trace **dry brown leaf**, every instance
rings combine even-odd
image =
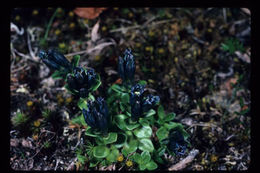
[[[94,19],[100,15],[100,13],[103,13],[101,12],[105,10],[108,8],[78,8],[74,9],[75,14],[77,14],[79,16],[83,18],[90,19]]]

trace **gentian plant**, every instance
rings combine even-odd
[[[135,67],[135,59],[130,49],[126,49],[124,53],[124,57],[119,57],[118,62],[118,72],[123,82],[122,84],[114,84],[108,88],[106,101],[103,97],[96,97],[92,94],[101,85],[100,76],[92,69],[78,66],[80,56],[74,56],[71,63],[61,54],[54,50],[44,51],[40,51],[39,56],[46,65],[52,69],[56,70],[53,74],[53,78],[63,78],[66,82],[65,87],[71,94],[79,96],[78,106],[83,113],[78,117],[87,127],[84,134],[88,137],[88,141],[84,141],[85,153],[87,157],[84,161],[89,164],[89,168],[101,165],[107,166],[115,162],[120,162],[123,166],[134,167],[135,170],[156,170],[158,166],[167,164],[164,154],[183,156],[185,154],[188,146],[190,145],[188,141],[188,134],[180,123],[173,121],[175,117],[175,113],[170,113],[166,114],[163,107],[160,103],[160,97],[147,93],[145,86],[147,81],[134,81]]]

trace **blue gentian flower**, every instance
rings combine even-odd
[[[143,114],[151,109],[158,103],[160,99],[159,96],[155,96],[151,95],[151,94],[146,97],[144,97],[144,88],[145,86],[139,84],[135,84],[131,89],[130,96],[131,113],[131,117],[133,120],[137,120],[139,117],[143,117]]]
[[[183,136],[180,131],[174,131],[174,132],[170,134],[169,142],[168,146],[169,150],[173,152],[177,155],[184,155],[187,147],[187,142],[185,141]]]
[[[99,97],[95,100],[97,101],[89,101],[88,104],[88,108],[86,109],[83,108],[83,115],[86,122],[89,126],[97,130],[100,130],[104,132],[106,131],[108,127],[109,119],[108,108],[106,103],[104,99],[100,97]]]
[[[135,69],[135,64],[134,57],[130,49],[126,49],[124,53],[124,57],[123,58],[119,56],[118,65],[118,71],[119,75],[124,82],[127,81],[132,81],[134,79]]]
[[[87,97],[93,86],[96,84],[97,80],[97,76],[94,70],[92,69],[85,70],[83,67],[75,67],[73,71],[73,73],[69,73],[66,80],[68,84],[69,89],[75,91],[79,96],[83,98]]]
[[[51,49],[47,51],[47,52],[43,50],[40,50],[39,55],[38,55],[47,66],[52,69],[57,70],[61,70],[63,68],[67,70],[70,70],[72,66],[71,65],[71,64],[66,58],[64,55],[53,49]]]

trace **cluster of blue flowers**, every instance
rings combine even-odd
[[[91,127],[95,129],[100,130],[104,132],[106,131],[108,127],[109,117],[107,105],[104,99],[100,97],[99,97],[94,101],[89,101],[88,103],[88,107],[87,109],[83,109],[83,112],[84,118],[87,124]]]
[[[50,68],[56,70],[62,70],[62,68],[68,70],[70,70],[72,68],[71,64],[66,58],[66,57],[57,51],[53,49],[51,49],[47,51],[41,50],[40,49],[39,56],[44,63]]]
[[[187,147],[187,142],[185,141],[183,136],[180,131],[176,130],[177,131],[172,132],[170,135],[169,141],[168,148],[177,155],[184,155]]]
[[[50,68],[57,70],[67,70],[66,80],[69,90],[73,91],[72,93],[76,94],[83,98],[86,98],[92,90],[91,91],[92,87],[96,85],[97,79],[97,75],[93,69],[85,69],[81,67],[74,67],[65,57],[65,56],[56,51],[52,49],[46,52],[42,50],[40,51],[39,56],[46,65]],[[82,110],[83,115],[85,120],[88,125],[94,129],[106,132],[108,128],[110,119],[109,114],[108,108],[104,98],[99,97],[94,101],[88,101],[87,108]],[[130,96],[131,116],[132,120],[136,121],[140,118],[144,116],[144,114],[154,107],[160,100],[159,96],[149,95],[145,97],[144,92],[145,85],[135,84],[131,88]],[[129,85],[133,83],[134,79],[135,69],[135,64],[134,57],[130,49],[126,49],[123,58],[119,56],[119,61],[118,72],[124,83]],[[174,132],[170,134],[168,146],[169,150],[173,152],[178,155],[183,155],[186,150],[186,142],[184,139],[182,134],[178,131],[174,131]]]
[[[148,111],[154,107],[159,101],[160,100],[159,96],[155,96],[151,95],[151,94],[146,97],[144,97],[144,85],[136,84],[131,89],[130,97],[131,113],[131,118],[135,121],[139,119],[137,118],[143,117],[144,113]]]
[[[75,92],[79,94],[80,97],[85,98],[86,98],[91,90],[92,86],[93,86],[96,84],[97,80],[97,76],[94,70],[92,69],[85,70],[84,68],[80,67],[75,67],[72,73],[68,74],[67,77],[67,82],[70,90],[74,90]]]

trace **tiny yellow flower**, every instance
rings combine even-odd
[[[117,158],[117,161],[122,162],[124,158],[123,155],[119,155]]]
[[[145,49],[146,51],[150,51],[152,49],[148,46],[146,46]]]
[[[114,11],[116,11],[120,8],[116,7],[112,9],[116,10]]]
[[[60,43],[59,46],[60,49],[64,49],[66,47],[65,43]]]
[[[101,56],[100,55],[96,55],[94,59],[95,61],[99,61],[101,58]]]
[[[157,71],[156,70],[153,66],[151,69],[152,74],[153,73]]]
[[[55,34],[58,35],[62,32],[58,29],[56,31],[55,29]]]
[[[74,15],[74,14],[71,10],[69,13],[70,18],[71,17],[75,16]]]
[[[71,99],[73,98],[69,97],[67,98],[66,99],[66,103],[69,103],[73,100]]]
[[[206,98],[204,97],[203,96],[202,101],[205,105],[206,102]]]
[[[141,47],[141,43],[136,43],[136,47],[139,47],[137,48]]]
[[[33,102],[32,101],[28,101],[27,104],[28,108],[29,107],[33,105]]]
[[[162,48],[158,49],[158,52],[161,54],[165,53],[164,52],[164,50],[165,49]]]
[[[148,35],[151,37],[153,37],[155,34],[155,32],[153,31],[149,31]]]
[[[218,159],[219,158],[215,155],[212,155],[211,158],[211,162],[216,162]]]
[[[75,23],[71,22],[73,23],[70,23],[69,28],[73,29],[75,27]]]
[[[104,25],[101,29],[102,31],[106,31],[107,29],[106,25],[105,27]]]
[[[15,18],[16,21],[19,21],[20,20],[20,16],[18,14]]]
[[[88,24],[89,20],[88,22],[88,19],[84,19],[84,23],[87,24]]]
[[[35,134],[31,137],[36,141],[38,140],[38,134]]]
[[[130,160],[129,159],[126,163],[127,166],[129,167],[133,166],[133,162]]]
[[[64,99],[63,98],[59,98],[58,101],[59,105],[60,104],[64,102]]]
[[[127,14],[129,15],[128,16],[131,18],[132,18],[134,14],[131,12]]]
[[[59,11],[56,12],[61,13],[63,11],[62,8],[58,8],[57,10]]]
[[[39,14],[38,10],[33,10],[32,15],[38,15]]]
[[[35,120],[37,121],[33,121],[35,122],[33,123],[35,127],[39,127],[40,125],[40,120]]]
[[[178,57],[175,57],[174,60],[175,63],[178,63]]]

